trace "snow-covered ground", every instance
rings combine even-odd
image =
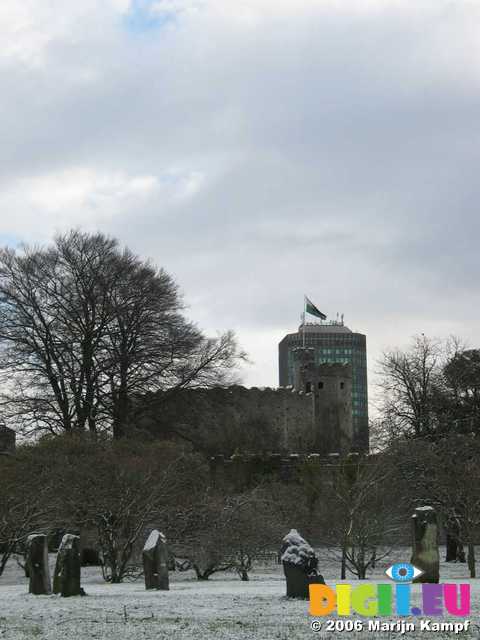
[[[241,582],[235,574],[220,574],[205,582],[198,582],[191,573],[171,573],[170,592],[146,592],[141,581],[116,585],[105,584],[97,568],[82,569],[82,581],[88,596],[64,599],[58,596],[32,596],[27,593],[28,585],[16,563],[11,561],[0,579],[0,638],[10,640],[65,640],[104,639],[125,640],[174,638],[180,640],[198,638],[202,640],[294,640],[306,638],[380,638],[387,639],[401,637],[398,632],[377,633],[373,632],[349,633],[312,632],[310,625],[312,620],[308,614],[308,602],[288,600],[284,597],[285,584],[281,567],[273,563],[259,567],[252,573],[250,582]],[[441,582],[470,582],[472,586],[472,600],[471,631],[461,633],[457,638],[480,638],[480,579],[470,581],[466,565],[456,564],[441,564]],[[394,555],[382,561],[368,581],[389,582],[383,572],[392,562],[408,560],[408,550],[398,550]],[[333,585],[338,582],[339,566],[320,551],[320,567],[328,584]],[[405,637],[437,640],[455,637],[452,632],[427,633],[418,631]],[[419,604],[419,585],[414,585],[413,605]],[[347,582],[361,584],[352,577]]]

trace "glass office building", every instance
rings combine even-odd
[[[279,383],[282,387],[293,385],[293,349],[300,347],[305,343],[305,347],[314,348],[316,364],[327,363],[350,363],[352,367],[352,414],[355,446],[358,450],[367,451],[369,446],[368,407],[367,372],[366,341],[366,335],[353,332],[341,322],[323,322],[309,324],[299,327],[298,332],[286,335],[279,344]]]

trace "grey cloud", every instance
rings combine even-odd
[[[211,12],[178,20],[178,24],[144,36],[123,31],[120,23],[103,15],[100,26],[51,43],[43,67],[3,67],[2,141],[0,185],[7,190],[17,179],[46,175],[81,166],[103,174],[122,172],[126,176],[156,176],[160,187],[112,216],[98,220],[98,226],[164,266],[178,277],[193,317],[208,329],[234,327],[247,350],[257,349],[259,366],[248,374],[248,382],[276,383],[276,340],[297,325],[304,291],[328,312],[344,311],[354,328],[365,331],[371,339],[370,362],[390,335],[384,325],[396,322],[399,344],[406,342],[416,324],[427,333],[445,332],[445,295],[455,307],[451,332],[460,327],[473,336],[479,327],[471,312],[479,306],[477,277],[479,123],[478,49],[471,25],[479,22],[479,11],[469,2],[429,4],[361,13],[313,8],[284,16],[280,11],[250,26]],[[192,173],[202,177],[190,194],[185,186]],[[32,226],[39,212],[32,211]]]

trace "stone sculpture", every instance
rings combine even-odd
[[[301,536],[296,529],[293,529],[283,538],[281,550],[281,560],[283,565],[287,586],[287,597],[308,599],[309,595],[309,584],[325,584],[323,577],[317,570],[318,564],[318,559],[313,549]]]

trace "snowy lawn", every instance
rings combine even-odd
[[[198,638],[205,640],[249,639],[258,640],[287,640],[340,637],[349,638],[401,638],[398,632],[329,633],[322,631],[315,634],[310,627],[311,619],[308,614],[308,602],[287,600],[284,596],[285,584],[281,567],[274,564],[257,568],[252,574],[250,582],[242,582],[234,574],[220,574],[205,582],[198,582],[191,573],[172,573],[170,592],[145,592],[142,581],[117,585],[104,584],[97,568],[82,569],[83,586],[89,596],[64,599],[58,596],[32,596],[27,593],[28,585],[16,563],[11,561],[0,581],[0,637],[9,640],[27,640],[35,638],[49,640],[105,638],[123,640],[175,638],[179,640]],[[472,600],[471,631],[460,633],[459,638],[480,638],[480,579],[469,581],[466,565],[441,564],[441,582],[472,582]],[[340,568],[320,552],[320,566],[328,585],[335,585]],[[408,559],[408,550],[382,561],[368,581],[389,582],[382,572],[393,562]],[[418,631],[408,634],[408,638],[438,639],[455,637],[451,632],[427,633]],[[418,605],[419,585],[414,585],[413,605]],[[346,582],[361,584],[352,578]]]

